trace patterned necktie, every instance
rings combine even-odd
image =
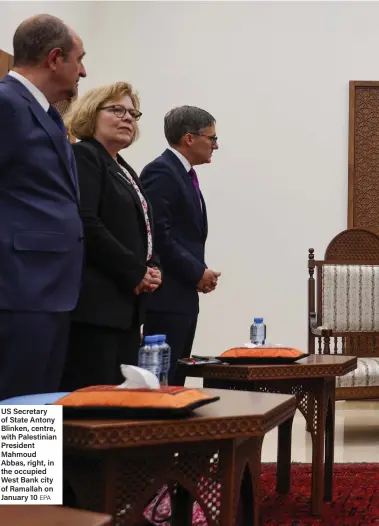
[[[201,208],[202,208],[201,195],[198,178],[196,173],[194,169],[192,168],[191,168],[188,173],[192,181],[194,187],[198,196],[200,203]]]

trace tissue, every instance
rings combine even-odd
[[[160,384],[158,378],[154,374],[147,370],[136,366],[121,364],[121,372],[125,380],[121,385],[117,386],[118,388],[127,389],[137,389],[141,388],[150,389],[160,389]]]

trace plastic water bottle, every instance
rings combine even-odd
[[[157,335],[158,341],[161,351],[161,372],[160,381],[161,385],[166,386],[168,385],[168,375],[170,368],[171,353],[171,349],[169,345],[168,345],[166,341],[167,337],[166,335]]]
[[[139,349],[138,358],[138,366],[151,372],[159,379],[161,372],[161,348],[158,342],[157,336],[146,336],[144,339],[144,345]]]
[[[266,326],[264,323],[264,319],[262,318],[254,318],[254,321],[250,328],[250,339],[251,343],[258,345],[264,345],[266,340]]]

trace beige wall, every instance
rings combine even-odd
[[[249,325],[253,316],[265,316],[269,339],[274,342],[306,347],[306,250],[313,245],[319,258],[331,237],[346,226],[347,202],[348,88],[349,79],[378,80],[379,4],[347,2],[288,3],[221,2],[67,2],[40,5],[26,2],[28,12],[48,11],[62,16],[82,34],[88,51],[86,60],[89,76],[83,88],[116,80],[129,80],[138,90],[142,100],[141,139],[124,155],[138,171],[165,148],[163,133],[163,115],[173,105],[192,104],[204,107],[216,116],[220,147],[211,165],[198,168],[199,178],[208,206],[210,224],[207,251],[208,264],[223,272],[218,292],[202,298],[200,323],[195,348],[198,353],[216,354],[229,346],[244,343],[248,338]],[[28,14],[15,3],[8,3],[8,23],[0,17],[0,47],[7,49],[16,22]]]

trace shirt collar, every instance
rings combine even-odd
[[[188,173],[191,169],[192,167],[190,163],[185,156],[181,154],[178,150],[175,149],[170,146],[168,146],[168,149],[176,155],[183,165],[187,172]]]
[[[50,105],[44,94],[32,83],[22,75],[12,70],[8,74],[17,80],[24,85],[33,96],[46,112],[48,111]]]

